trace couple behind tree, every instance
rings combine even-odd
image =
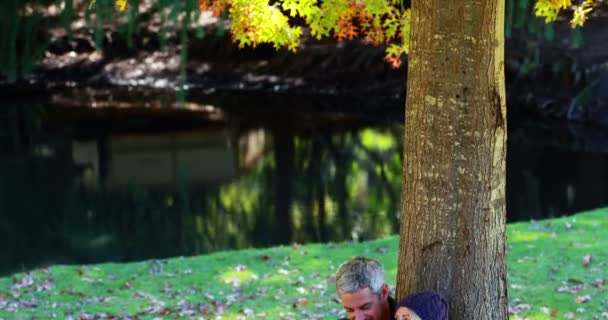
[[[384,268],[379,261],[358,255],[348,260],[341,265],[336,274],[336,286],[339,297],[347,313],[347,317],[340,320],[447,320],[447,304],[441,296],[431,291],[423,291],[415,293],[403,299],[397,304],[391,296],[384,278]]]

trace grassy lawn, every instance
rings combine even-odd
[[[56,266],[0,278],[0,319],[65,319],[71,317],[75,319],[252,319],[335,319],[344,314],[335,294],[333,275],[340,263],[353,255],[367,255],[381,260],[386,266],[389,284],[394,288],[397,265],[398,237],[393,237],[362,243],[351,243],[296,245],[255,250],[229,251],[202,256],[121,264],[114,263],[80,266]],[[608,319],[608,209],[600,209],[570,217],[530,223],[516,223],[508,226],[508,243],[509,301],[513,319]]]

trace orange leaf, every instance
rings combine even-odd
[[[226,8],[226,4],[224,3],[220,3],[220,1],[214,1],[211,7],[212,15],[216,17],[220,16],[220,15],[225,8]]]
[[[338,26],[336,35],[335,35],[339,42],[345,39],[351,40],[355,38],[358,34],[357,27],[353,25],[353,24],[350,17],[344,15],[338,23]]]
[[[201,11],[202,12],[207,10],[208,6],[208,0],[199,0],[199,11]]]
[[[401,65],[401,57],[399,56],[387,56],[386,59],[391,65],[392,68],[396,69],[400,67]]]
[[[555,309],[556,310],[552,310],[550,314],[552,318],[553,317],[557,317],[557,316],[559,312],[559,310]]]

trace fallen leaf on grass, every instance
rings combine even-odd
[[[19,301],[19,307],[22,308],[34,308],[38,306],[38,303],[34,301],[21,300],[23,301]]]
[[[21,279],[13,278],[13,284],[11,287],[12,290],[18,290],[22,288],[26,288],[31,286],[34,284],[34,280],[32,275],[28,271]]]
[[[557,317],[557,316],[559,312],[559,310],[555,309],[556,310],[552,310],[550,314],[552,318],[553,317]]]
[[[578,284],[571,287],[565,284],[563,285],[557,289],[557,292],[562,293],[568,292],[573,294],[577,294],[582,288],[583,286],[582,284]]]
[[[592,258],[591,254],[584,256],[582,261],[582,265],[583,267],[587,267],[588,265],[592,263]]]
[[[587,302],[591,300],[593,298],[589,295],[584,295],[586,296],[579,296],[575,299],[575,303],[579,304]]]
[[[254,311],[253,310],[248,308],[245,308],[239,311],[242,311],[240,312],[246,315],[247,316],[252,317],[254,315]]]
[[[41,284],[37,285],[36,290],[37,292],[44,291],[48,291],[52,289],[53,289],[53,285],[54,281],[53,279],[46,279],[48,280],[44,280]]]
[[[514,304],[510,304],[508,307],[508,313],[511,314],[518,314],[522,312],[527,310],[531,310],[531,306],[529,304],[523,303],[518,303]]]

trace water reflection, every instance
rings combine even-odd
[[[178,130],[149,124],[145,118],[138,119],[145,125],[118,128],[111,118],[92,125],[82,119],[58,116],[56,110],[35,106],[11,106],[0,112],[0,238],[4,254],[0,256],[0,274],[47,264],[137,260],[204,253],[223,249],[257,247],[296,242],[318,242],[371,239],[397,233],[400,202],[403,128],[400,124],[370,127],[359,125],[316,127],[312,129],[296,125],[299,119],[270,117],[267,122],[252,126],[250,122],[229,121],[220,125],[200,123]],[[604,153],[561,149],[526,136],[517,138],[517,132],[509,145],[508,166],[508,214],[510,220],[527,220],[606,205],[607,158]]]

